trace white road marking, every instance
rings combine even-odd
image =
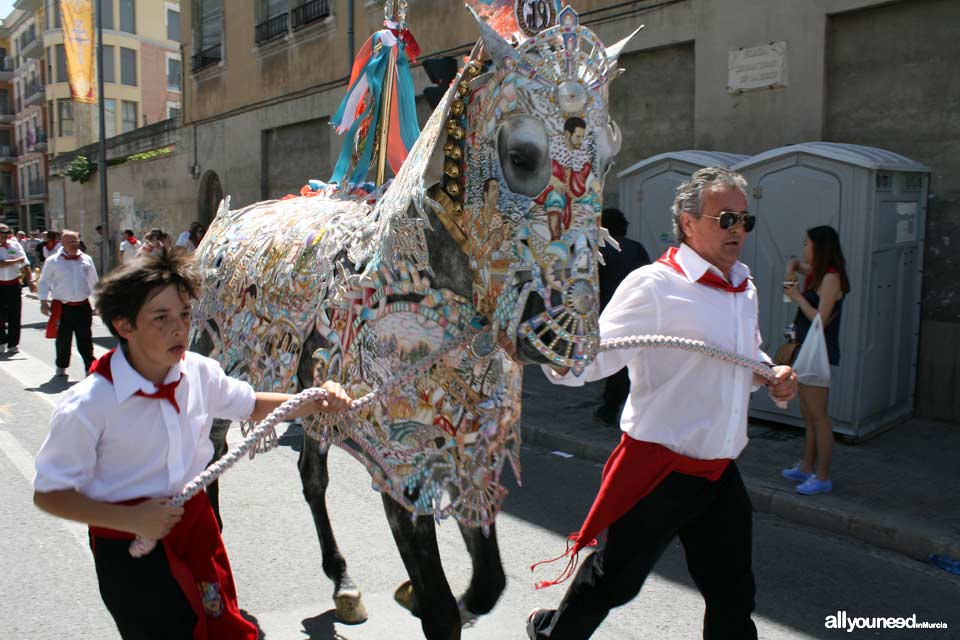
[[[34,458],[19,442],[13,435],[5,431],[0,431],[0,449],[25,479],[27,483],[32,485],[35,465]],[[87,528],[81,524],[57,518],[56,520],[82,548],[87,549],[89,546],[88,541]]]

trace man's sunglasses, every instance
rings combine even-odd
[[[729,211],[722,211],[719,216],[709,216],[704,213],[703,217],[711,218],[717,220],[720,228],[725,230],[733,227],[738,221],[742,224],[745,232],[750,232],[756,227],[756,216],[747,212],[740,213]]]

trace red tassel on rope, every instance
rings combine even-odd
[[[554,558],[536,562],[530,566],[531,573],[540,565],[553,563],[565,557],[570,556],[567,564],[558,577],[553,580],[537,582],[534,586],[538,590],[563,583],[574,575],[579,562],[579,550],[571,554],[572,544],[577,538],[580,532],[573,532],[567,536],[567,547],[564,553]],[[584,545],[586,547],[596,547],[599,543],[594,539]]]

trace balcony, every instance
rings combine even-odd
[[[35,152],[44,153],[47,151],[47,134],[39,130],[28,130],[26,138],[25,153],[31,153]]]
[[[0,82],[7,82],[12,79],[15,68],[15,62],[13,58],[8,56],[0,59]]]
[[[284,36],[288,31],[288,13],[283,13],[255,26],[255,43],[259,45],[274,39]]]
[[[330,16],[329,0],[310,0],[291,10],[292,20],[292,27],[294,30],[324,19]]]
[[[191,71],[196,72],[202,69],[218,63],[222,60],[222,45],[218,44],[201,51],[192,56]]]
[[[10,124],[14,122],[15,118],[15,114],[9,105],[2,105],[0,108],[0,124]]]
[[[42,41],[37,38],[36,26],[33,23],[27,30],[23,32],[17,40],[18,44],[19,55],[23,58],[22,63],[27,59],[41,59],[44,54],[44,49]]]
[[[10,145],[0,145],[0,163],[11,163],[16,161],[17,155],[17,151],[15,147]]]
[[[34,104],[42,104],[45,99],[45,88],[42,82],[36,80],[25,83],[23,95],[23,105],[24,109]]]

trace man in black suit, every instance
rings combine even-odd
[[[632,271],[652,262],[642,244],[626,237],[628,222],[621,210],[614,208],[607,208],[602,211],[601,224],[620,245],[620,252],[608,245],[602,246],[601,251],[605,264],[599,266],[600,308],[601,312],[609,301],[620,282]],[[603,404],[595,410],[594,416],[598,421],[611,426],[617,426],[621,409],[629,393],[630,385],[627,369],[624,368],[606,379],[603,395]]]

